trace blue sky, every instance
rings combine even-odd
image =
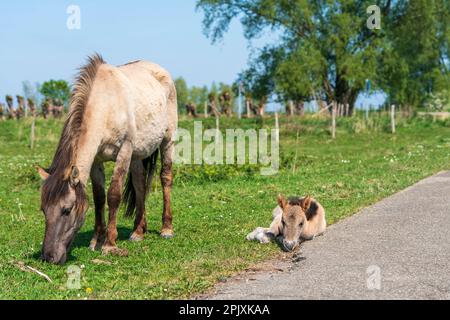
[[[64,1],[60,0],[46,0],[32,1],[0,1],[0,39],[2,46],[0,53],[0,101],[4,101],[5,94],[22,94],[22,81],[27,80],[32,83],[55,79],[72,80],[77,68],[83,63],[86,56],[94,52],[100,52],[110,64],[119,64],[138,59],[150,60],[160,64],[170,71],[174,77],[183,76],[190,85],[210,85],[213,81],[230,83],[236,79],[236,75],[244,69],[251,49],[242,34],[242,27],[235,21],[221,43],[212,45],[202,32],[202,13],[195,11],[195,0],[177,0],[157,1],[131,0],[127,1],[83,0]],[[68,30],[66,23],[69,16],[66,12],[68,5],[78,5],[81,10],[81,30]],[[253,44],[257,46],[264,43],[263,39]]]

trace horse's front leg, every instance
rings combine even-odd
[[[168,139],[162,142],[161,149],[161,170],[160,177],[162,185],[163,195],[163,208],[162,223],[161,236],[164,238],[172,238],[174,234],[172,222],[171,197],[171,191],[173,182],[172,159],[174,144],[172,140]]]
[[[122,194],[123,185],[129,168],[132,155],[132,142],[126,141],[122,146],[117,156],[112,178],[107,197],[109,212],[109,218],[105,242],[102,248],[103,255],[110,253],[120,255],[127,255],[127,251],[123,249],[118,249],[116,243],[118,233],[117,232],[117,213],[120,205]]]
[[[95,220],[94,235],[90,243],[89,249],[93,250],[100,249],[102,246],[105,239],[106,228],[104,218],[104,212],[106,199],[105,190],[105,179],[104,168],[103,164],[94,164],[91,170],[91,177],[95,208]]]

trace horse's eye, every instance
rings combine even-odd
[[[65,216],[69,215],[71,213],[72,209],[73,208],[63,208],[61,212],[62,215]]]
[[[302,221],[300,224],[300,227],[303,227],[304,223]]]

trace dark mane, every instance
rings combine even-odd
[[[305,213],[306,217],[308,221],[312,219],[313,217],[317,215],[319,209],[317,204],[316,201],[311,201],[310,207],[309,208]],[[288,201],[289,205],[294,206],[302,206],[304,198],[296,197],[292,197],[288,199]]]
[[[100,66],[105,63],[102,57],[96,53],[93,56],[89,57],[86,65],[80,68],[73,87],[70,103],[69,113],[64,125],[60,139],[51,165],[47,171],[50,175],[43,185],[42,194],[42,205],[54,203],[69,192],[68,180],[70,171],[73,165],[73,162],[76,155],[78,141],[80,136],[84,113],[97,72]],[[82,196],[77,186],[77,199]],[[79,184],[82,189],[85,188]]]
[[[292,206],[301,206],[302,202],[303,199],[299,197],[290,197],[288,200],[288,204]]]

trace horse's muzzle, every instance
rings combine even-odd
[[[43,252],[41,256],[41,259],[45,260],[47,262],[58,265],[62,265],[66,262],[67,258],[67,254],[64,250],[64,252],[58,252],[60,253],[52,252]]]
[[[283,246],[285,249],[285,250],[289,251],[293,251],[297,246],[298,245],[298,241],[291,241],[283,240]]]

